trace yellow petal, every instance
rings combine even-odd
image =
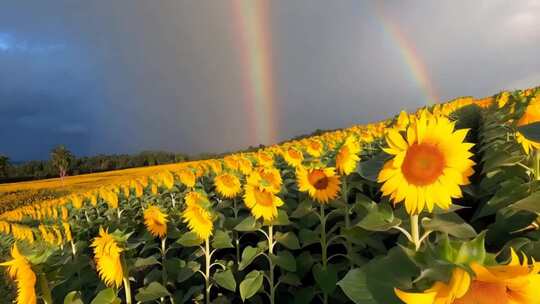
[[[395,287],[394,291],[397,297],[406,304],[433,304],[436,296],[437,294],[436,292],[414,293],[410,293],[404,292],[396,288]]]

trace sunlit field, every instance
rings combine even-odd
[[[9,278],[0,284],[3,293],[17,303],[272,303],[356,303],[360,304],[419,303],[498,303],[540,303],[540,232],[539,228],[540,132],[540,87],[477,99],[466,97],[422,108],[413,113],[402,112],[386,120],[266,147],[254,152],[230,154],[222,158],[37,181],[0,185],[0,247],[3,258],[1,265]]]

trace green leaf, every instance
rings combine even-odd
[[[214,275],[214,279],[218,285],[224,288],[233,292],[237,291],[236,290],[236,282],[233,274],[231,270],[230,271],[229,269],[224,271],[215,273]]]
[[[370,201],[371,202],[364,202],[360,205],[365,209],[365,214],[363,218],[356,225],[366,230],[373,231],[386,231],[400,224],[401,220],[394,216],[392,209],[389,203],[382,202],[378,204],[374,202]]]
[[[177,283],[181,283],[185,281],[195,274],[200,268],[201,267],[199,263],[194,261],[189,261],[186,265],[185,267],[180,268],[179,272],[178,270]]]
[[[518,201],[509,206],[511,207],[510,208],[517,210],[523,210],[538,214],[540,214],[540,191],[538,191],[533,193],[525,198]]]
[[[483,264],[486,254],[484,243],[485,243],[485,233],[483,232],[474,239],[470,241],[463,243],[459,249],[457,255],[455,262],[459,264],[469,264],[474,261]]]
[[[355,303],[360,304],[375,304],[377,303],[367,285],[367,274],[365,270],[361,268],[353,269],[348,272],[344,278],[337,283],[347,296]]]
[[[294,304],[308,304],[312,303],[312,301],[316,293],[316,290],[311,286],[309,287],[303,288],[294,293]]]
[[[220,230],[216,230],[218,231],[215,231],[212,243],[212,247],[216,249],[231,248],[235,247],[232,244],[232,240],[228,233],[224,231]]]
[[[261,249],[250,246],[248,246],[243,250],[242,254],[241,261],[239,264],[239,269],[240,271],[244,270],[247,266],[249,266],[260,252],[260,250]]]
[[[532,140],[530,141],[540,142],[540,122],[535,122],[533,123],[521,126],[517,128],[520,133],[524,135],[527,139]]]
[[[387,159],[388,159],[388,155],[384,153],[379,153],[370,159],[359,163],[357,168],[357,172],[363,177],[368,180],[375,182],[377,182],[377,178],[379,173]]]
[[[184,233],[176,242],[185,247],[192,247],[200,245],[202,241],[195,232],[191,232]]]
[[[320,242],[319,235],[319,234],[311,230],[305,229],[301,229],[299,233],[299,237],[301,241],[303,247],[309,246],[309,245],[318,243]]]
[[[381,303],[390,304],[399,304],[403,303],[395,296],[394,288],[410,289],[412,286],[411,278],[419,277],[419,269],[403,251],[400,247],[393,247],[385,257],[376,257],[360,268],[350,270],[344,278],[337,283],[344,292],[354,303],[363,304],[377,304]]]
[[[296,261],[294,257],[290,252],[285,250],[286,251],[281,251],[276,254],[278,255],[272,255],[270,256],[273,262],[281,268],[288,271],[293,272],[297,271],[296,270]]]
[[[423,218],[422,223],[423,227],[427,230],[439,231],[459,238],[472,238],[476,236],[476,233],[473,227],[466,223],[460,216],[455,213],[447,213],[443,214],[436,214],[431,218]]]
[[[312,267],[315,261],[310,252],[308,251],[303,251],[302,253],[296,256],[296,260],[297,268],[296,274],[302,278],[308,273],[311,272]]]
[[[137,258],[134,263],[134,267],[137,268],[142,268],[154,265],[159,264],[159,262],[155,257],[151,256],[150,257],[144,258]]]
[[[286,273],[280,276],[279,281],[280,281],[285,284],[293,286],[301,286],[302,284],[299,277],[296,274],[289,272]]]
[[[91,304],[119,304],[122,302],[121,301],[117,296],[115,292],[112,288],[106,288],[108,289],[101,290],[93,300],[92,300]]]
[[[290,223],[291,223],[289,219],[286,211],[281,209],[278,209],[278,213],[276,218],[273,221],[264,223],[267,224],[271,224],[275,226],[281,226],[290,225]]]
[[[324,270],[321,264],[315,264],[312,270],[313,276],[318,285],[324,293],[329,294],[333,293],[333,292],[337,286],[337,272],[334,266],[329,263]]]
[[[300,246],[299,241],[297,237],[294,233],[295,232],[288,232],[284,233],[278,232],[275,235],[275,240],[280,244],[289,249],[293,250],[300,249]]]
[[[243,301],[250,298],[257,293],[262,286],[263,282],[263,273],[260,271],[254,270],[250,272],[240,284],[239,288],[241,297]]]
[[[248,216],[237,225],[233,229],[239,231],[243,232],[247,232],[256,231],[261,228],[261,224],[253,217],[252,216]]]
[[[146,302],[156,300],[161,298],[164,297],[170,296],[170,294],[167,289],[157,282],[152,282],[146,287],[139,288],[138,291],[137,295],[135,297],[136,300],[142,302]]]
[[[293,212],[291,215],[292,218],[301,218],[307,215],[312,212],[313,208],[312,202],[309,200],[303,200]]]
[[[84,304],[84,303],[81,298],[81,295],[79,291],[71,291],[65,296],[64,301],[63,303],[66,304]]]

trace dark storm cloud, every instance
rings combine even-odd
[[[16,159],[45,158],[53,145],[64,143],[78,155],[138,151],[145,149],[162,149],[194,153],[205,151],[217,152],[258,144],[250,135],[249,112],[245,105],[243,79],[245,70],[231,1],[122,0],[112,1],[54,1],[42,2],[3,1],[0,14],[0,151]],[[540,6],[537,1],[334,1],[310,0],[298,1],[278,0],[271,2],[270,17],[276,98],[274,103],[280,140],[319,128],[336,128],[385,118],[403,109],[413,109],[426,103],[426,97],[403,58],[398,46],[385,29],[380,13],[393,21],[415,46],[419,57],[425,62],[431,81],[443,100],[462,95],[486,96],[503,89],[519,88],[540,84],[540,60],[537,55],[540,44]]]

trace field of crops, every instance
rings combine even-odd
[[[218,159],[73,177],[0,186],[0,251],[6,257],[0,265],[10,278],[8,286],[0,284],[17,303],[252,303],[327,303],[406,304],[540,303],[540,242],[539,217],[540,201],[540,88],[499,93],[484,99],[462,98],[409,113],[403,112],[391,119],[268,147],[253,153],[234,154]]]

